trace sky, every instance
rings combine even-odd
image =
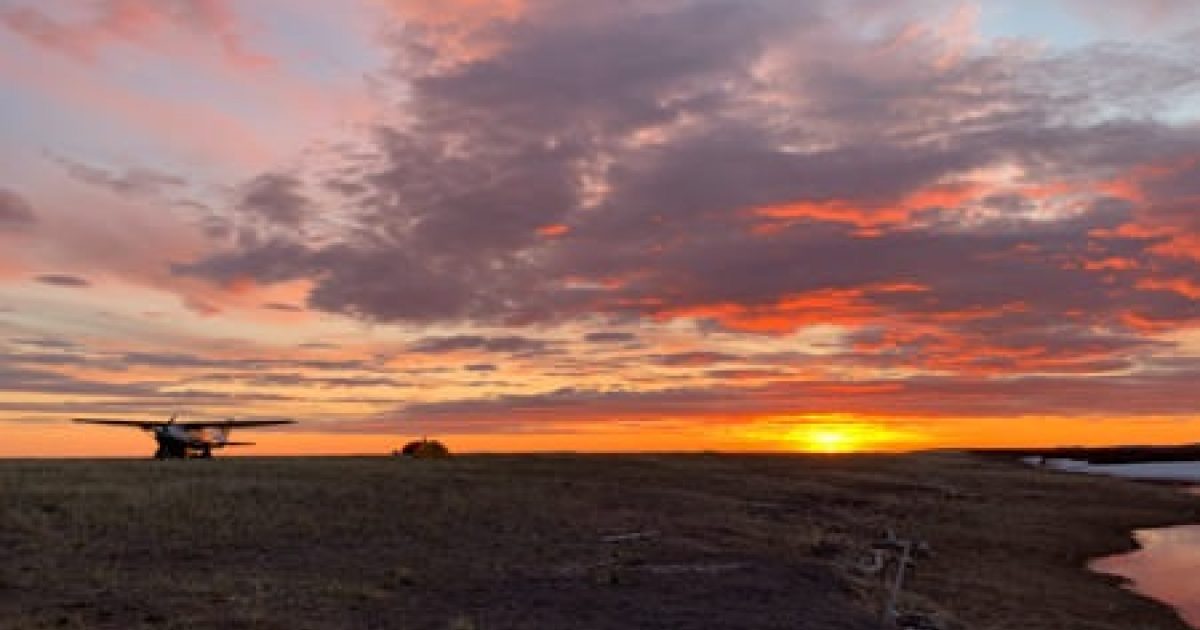
[[[135,432],[70,424],[71,417],[298,419],[298,425],[238,435],[262,441],[247,454],[386,452],[417,436],[434,436],[461,451],[592,450],[898,450],[976,446],[1200,442],[1200,5],[1192,0],[654,0],[595,2],[576,0],[0,0],[0,456],[145,455],[153,445]]]

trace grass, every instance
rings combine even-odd
[[[1198,520],[1200,500],[1159,486],[1026,469],[1004,462],[948,453],[892,456],[746,456],[724,455],[598,456],[473,456],[439,460],[388,458],[238,458],[209,461],[4,461],[0,470],[0,628],[200,628],[625,629],[876,629],[879,582],[855,569],[871,543],[887,528],[928,541],[934,554],[920,563],[910,581],[905,607],[938,613],[948,626],[976,630],[1164,630],[1185,628],[1169,609],[1121,590],[1114,581],[1083,570],[1086,559],[1130,547],[1129,529]],[[635,532],[651,535],[613,543],[603,537]]]

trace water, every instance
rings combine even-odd
[[[1089,564],[1090,570],[1125,578],[1133,591],[1171,606],[1190,627],[1200,629],[1200,559],[1200,525],[1184,525],[1166,528],[1139,530],[1132,533],[1140,549],[1129,553],[1096,559]],[[1193,482],[1200,484],[1200,462],[1160,462],[1098,465],[1074,460],[1053,459],[1028,462],[1057,470],[1109,475],[1133,479]],[[1185,490],[1200,497],[1200,485]]]
[[[1159,462],[1116,464],[1091,464],[1081,461],[1065,459],[1049,459],[1040,464],[1048,468],[1069,472],[1079,472],[1093,474],[1101,474],[1132,479],[1193,482],[1200,483],[1200,462]]]
[[[1092,562],[1089,568],[1098,572],[1120,576],[1130,581],[1130,588],[1136,592],[1172,606],[1191,627],[1200,628],[1200,563],[1200,525],[1187,525],[1160,529],[1138,530],[1134,535],[1141,549],[1130,553],[1102,558]]]

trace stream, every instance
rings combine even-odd
[[[1091,562],[1089,568],[1100,573],[1115,575],[1129,580],[1129,588],[1142,595],[1165,603],[1173,607],[1189,626],[1200,629],[1200,565],[1200,525],[1185,525],[1167,528],[1140,530],[1133,533],[1140,549],[1129,553],[1101,558]]]
[[[1138,530],[1132,533],[1140,548],[1131,552],[1096,559],[1089,563],[1089,568],[1095,572],[1118,576],[1128,580],[1128,589],[1171,606],[1190,627],[1200,629],[1200,525],[1182,525],[1172,527]],[[1066,462],[1049,466],[1061,470],[1118,476],[1126,478],[1200,482],[1200,462],[1175,462],[1110,465],[1091,465],[1080,462]],[[1200,495],[1200,486],[1193,486],[1184,491]]]

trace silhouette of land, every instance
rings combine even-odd
[[[976,454],[1003,458],[1026,457],[1030,456],[1069,459],[1083,461],[1093,464],[1118,464],[1175,461],[1200,461],[1200,444],[1187,444],[1185,445],[1138,445],[1095,447],[1074,446],[1070,447],[1024,449],[983,449],[974,451]]]
[[[1120,480],[1028,469],[1008,461],[949,453],[886,456],[600,455],[476,456],[422,460],[402,458],[229,458],[212,461],[0,461],[0,628],[153,628],[672,629],[875,629],[880,579],[860,571],[864,555],[885,530],[927,541],[934,553],[920,561],[907,583],[903,607],[938,614],[947,628],[1050,630],[1184,629],[1171,610],[1122,590],[1116,581],[1085,571],[1086,559],[1130,548],[1129,530],[1198,520],[1200,500],[1160,487]]]

